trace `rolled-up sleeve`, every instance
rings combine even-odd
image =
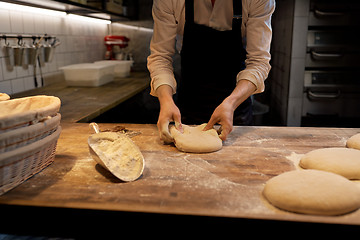
[[[268,76],[271,67],[269,62],[271,58],[270,53],[270,47],[272,36],[271,17],[275,9],[275,0],[254,0],[252,1],[245,1],[248,6],[247,7],[245,12],[243,11],[244,16],[243,25],[243,34],[245,36],[247,56],[245,63],[246,68],[237,74],[237,82],[241,80],[247,80],[253,83],[256,87],[255,93],[260,93],[264,91],[264,82]]]
[[[177,23],[175,18],[174,11],[172,6],[173,2],[168,0],[154,0],[152,13],[154,21],[154,33],[150,45],[151,54],[148,58],[148,62],[147,64],[151,77],[151,95],[156,96],[156,90],[159,86],[164,85],[168,85],[173,88],[173,93],[177,92],[176,91],[176,81],[173,74],[172,57],[175,52],[175,40],[177,32]]]

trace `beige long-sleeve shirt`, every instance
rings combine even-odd
[[[173,72],[172,61],[172,57],[176,50],[181,50],[182,38],[184,32],[185,16],[185,0],[154,0],[153,7],[154,31],[150,46],[151,53],[148,59],[148,66],[151,76],[151,95],[156,96],[156,89],[160,86],[165,84],[171,86],[174,94],[176,91],[176,83]],[[245,62],[246,68],[239,73],[234,81],[247,80],[253,83],[256,87],[256,93],[264,92],[264,82],[267,77],[270,70],[270,45],[272,36],[271,19],[272,14],[275,8],[275,0],[242,0],[242,31],[243,43],[246,48],[247,54]],[[210,0],[194,0],[194,19],[195,23],[205,25],[221,31],[232,29],[233,8],[232,4],[233,0],[216,0],[213,8]],[[211,51],[221,51],[221,46],[208,50]]]

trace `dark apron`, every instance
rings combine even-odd
[[[236,86],[236,77],[239,72],[245,68],[246,52],[242,44],[241,31],[241,18],[233,18],[232,30],[224,31],[219,31],[207,26],[194,23],[194,0],[185,0],[185,23],[183,40],[183,44],[181,52],[181,78],[178,89],[178,106],[181,112],[182,118],[182,122],[186,124],[199,124],[208,122],[215,108],[221,104],[224,99],[230,95]],[[249,98],[238,107],[234,113],[234,125],[251,125],[252,119],[252,106],[251,99]],[[241,16],[242,12],[241,0],[233,0],[234,16]]]

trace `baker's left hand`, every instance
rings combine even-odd
[[[221,130],[219,137],[224,141],[225,141],[229,133],[232,131],[233,127],[233,118],[234,112],[232,104],[231,104],[225,99],[215,110],[212,115],[209,121],[203,130],[205,131],[213,128],[213,126],[217,123],[221,125],[220,132]]]

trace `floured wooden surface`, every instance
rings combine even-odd
[[[311,150],[326,147],[344,147],[347,138],[355,134],[357,129],[291,128],[255,127],[235,127],[220,151],[206,154],[193,154],[180,152],[172,145],[163,145],[159,139],[156,125],[123,125],[127,128],[142,133],[132,138],[139,147],[145,159],[145,168],[142,176],[136,182],[121,182],[105,170],[91,158],[87,144],[87,138],[91,133],[87,124],[79,124],[62,123],[63,130],[59,140],[55,162],[43,171],[15,189],[0,197],[0,204],[6,204],[112,210],[215,216],[319,222],[360,224],[360,210],[338,217],[325,217],[296,214],[278,210],[264,200],[261,193],[266,181],[272,177],[284,172],[295,169],[300,157]],[[100,129],[111,128],[118,124],[100,124]]]

